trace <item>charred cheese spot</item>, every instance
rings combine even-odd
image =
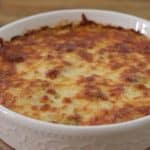
[[[92,62],[93,60],[93,55],[88,52],[84,51],[79,51],[78,53],[80,57],[84,59],[84,60],[88,62]]]
[[[82,20],[78,25],[70,24],[63,26],[59,26],[52,28],[48,27],[44,27],[40,29],[30,31],[23,35],[12,38],[10,41],[5,41],[0,38],[0,104],[14,111],[33,118],[49,122],[66,124],[83,125],[96,125],[116,123],[136,119],[150,114],[150,39],[147,37],[139,33],[129,29],[124,29],[120,27],[115,27],[107,25],[98,24],[89,20],[83,14]]]
[[[71,101],[71,98],[65,97],[63,100],[63,102],[69,104],[67,103],[71,103],[72,99]]]
[[[4,51],[3,49],[3,56],[4,54],[3,58],[7,61],[10,62],[14,63],[12,62],[20,63],[18,62],[23,62],[25,60],[26,56],[25,52],[20,50],[22,47],[19,45],[12,45],[6,44],[8,45],[4,45],[3,47]]]
[[[55,69],[51,69],[53,70],[49,70],[47,73],[47,77],[53,79],[57,78],[57,77],[59,74],[59,70]]]

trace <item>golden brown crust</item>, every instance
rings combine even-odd
[[[51,122],[67,124],[84,125],[95,125],[116,123],[130,120],[150,115],[150,39],[147,37],[135,31],[119,27],[115,27],[108,25],[102,25],[88,20],[83,14],[81,23],[77,25],[70,24],[53,28],[46,27],[28,32],[22,36],[17,36],[12,38],[11,41],[4,41],[0,38],[0,104],[1,104],[19,113],[38,119]]]

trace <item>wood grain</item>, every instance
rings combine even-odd
[[[131,14],[134,15],[148,19],[150,19],[150,0],[0,0],[0,23],[1,25],[18,19],[23,17],[37,13],[42,12],[59,9],[79,8],[89,8],[102,9],[118,11]],[[13,149],[0,140],[0,150],[13,150]]]

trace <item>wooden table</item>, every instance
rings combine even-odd
[[[113,10],[131,14],[134,15],[145,18],[150,20],[150,0],[53,0],[55,1],[49,0],[23,0],[0,0],[0,25],[2,25],[20,18],[37,13],[47,11],[59,9],[74,8],[91,8],[102,9]],[[0,150],[12,150],[12,148],[11,148],[5,144],[0,140]]]
[[[0,141],[0,150],[15,150],[9,146],[1,140]]]
[[[57,9],[76,8],[91,8],[102,9],[113,10],[127,13],[145,18],[150,19],[150,0],[24,0],[0,0],[0,24],[5,24],[12,21],[22,17],[41,12],[46,11],[54,10]]]

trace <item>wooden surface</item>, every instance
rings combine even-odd
[[[1,140],[0,141],[0,150],[15,150],[9,146]]]
[[[149,20],[150,20],[150,0],[0,0],[0,25],[2,25],[20,18],[37,13],[42,12],[59,9],[76,8],[91,8],[102,9],[113,10],[131,14],[134,15],[145,18]],[[0,150],[13,150],[5,144],[0,140]]]
[[[148,19],[150,19],[150,0],[0,0],[0,24],[5,24],[12,21],[22,17],[30,15],[41,12],[53,10],[57,9],[76,8],[91,8],[102,9],[113,10],[123,12],[142,17]]]

